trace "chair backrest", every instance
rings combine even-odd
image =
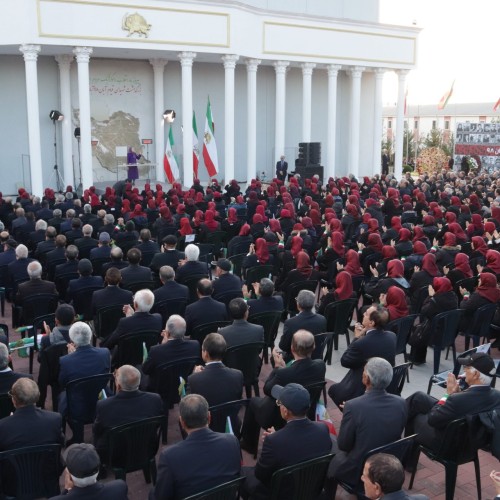
[[[201,363],[201,359],[198,357],[191,357],[189,358],[183,358],[159,365],[156,371],[157,373],[156,378],[157,386],[155,390],[161,397],[167,410],[180,401],[179,387],[180,385],[180,376],[186,381],[196,365]]]
[[[96,405],[101,392],[113,378],[113,374],[109,373],[105,373],[81,378],[71,381],[66,385],[67,407],[67,417],[69,421],[77,421],[85,424],[94,422],[95,418]],[[84,409],[83,414],[78,414],[78,409]]]
[[[54,282],[61,298],[61,299],[65,299],[68,286],[71,280],[78,279],[79,275],[78,272],[71,272],[69,273],[61,274],[57,276],[54,280]]]
[[[333,455],[329,454],[290,466],[280,469],[273,474],[271,482],[271,500],[279,500],[283,499],[292,500],[312,500],[317,498],[322,491],[327,470]]]
[[[192,495],[183,499],[184,500],[235,500],[235,498],[239,498],[239,491],[241,486],[245,479],[245,477],[243,476],[235,479],[222,484],[199,493]]]
[[[229,257],[230,262],[232,263],[233,269],[233,274],[239,277],[241,277],[242,271],[241,267],[245,256],[246,256],[246,253],[240,253]]]
[[[397,336],[396,355],[406,352],[406,347],[412,328],[414,325],[415,321],[419,315],[413,314],[392,321],[386,325],[385,330],[394,332]]]
[[[243,295],[241,290],[230,290],[225,292],[214,295],[212,297],[219,302],[224,303],[227,308],[229,304],[232,299],[237,298],[243,298]]]
[[[25,325],[32,325],[36,318],[48,314],[54,313],[57,307],[59,298],[58,294],[34,294],[24,299],[22,306],[22,323]]]
[[[169,299],[161,301],[155,302],[153,307],[152,312],[161,314],[162,318],[162,324],[165,325],[169,317],[174,314],[177,314],[184,317],[185,310],[187,305],[187,299]]]
[[[361,477],[361,471],[363,470],[364,464],[369,457],[379,453],[385,453],[393,455],[397,458],[402,462],[407,455],[411,450],[413,446],[416,434],[412,435],[373,449],[367,452],[364,459],[361,465],[360,474]]]
[[[246,283],[251,284],[255,282],[260,282],[261,278],[269,277],[269,275],[273,275],[274,269],[275,269],[273,265],[260,265],[249,268],[247,268],[246,273]]]
[[[308,411],[307,415],[310,420],[315,421],[316,419],[316,407],[319,400],[322,394],[323,390],[326,385],[326,381],[320,381],[313,384],[309,384],[304,386],[308,391],[310,395],[310,407]]]
[[[472,460],[478,448],[473,443],[468,429],[468,425],[465,417],[451,422],[446,426],[443,437],[440,441],[440,445],[435,455],[438,459],[447,460],[458,464],[465,463]]]
[[[154,283],[151,279],[150,281],[142,281],[134,282],[130,283],[125,286],[123,286],[123,288],[130,291],[135,294],[137,291],[145,289],[152,290],[154,290]]]
[[[0,453],[0,468],[2,477],[12,479],[12,484],[16,484],[16,492],[8,492],[20,500],[26,500],[35,498],[56,496],[60,493],[59,482],[59,476],[61,471],[60,462],[60,454],[61,446],[58,444],[45,444],[47,445],[34,446],[5,451]]]
[[[359,275],[357,276],[352,276],[353,291],[359,296],[361,292],[363,283],[364,283],[364,277],[363,275]]]
[[[465,333],[465,335],[469,336],[488,337],[489,332],[492,321],[498,306],[498,304],[494,303],[489,303],[491,304],[486,304],[480,307],[475,311],[471,322],[469,327]]]
[[[233,322],[229,321],[218,321],[216,322],[207,323],[200,325],[196,326],[192,331],[190,337],[193,340],[198,340],[201,346],[205,338],[208,334],[217,332],[219,328],[221,328],[229,325]]]
[[[113,364],[118,367],[126,364],[134,366],[143,364],[144,355],[144,345],[148,353],[152,346],[157,345],[160,340],[160,332],[153,330],[145,330],[126,334],[119,337],[115,353],[114,352]]]
[[[226,352],[223,359],[226,366],[232,368],[242,371],[244,378],[244,385],[250,385],[256,383],[258,379],[262,362],[261,361],[260,355],[265,345],[265,342],[254,342],[227,348]]]
[[[433,319],[431,325],[431,336],[434,340],[434,347],[447,347],[454,343],[458,330],[460,319],[464,311],[460,309],[453,310],[447,311],[437,314]]]
[[[419,314],[421,310],[423,304],[425,300],[428,296],[428,287],[427,285],[418,289],[416,293],[416,298],[414,308],[415,309],[411,311],[413,314]]]
[[[210,428],[214,431],[223,433],[227,431],[228,417],[230,419],[233,432],[239,438],[241,434],[241,426],[244,419],[238,419],[238,416],[242,408],[247,408],[250,401],[250,399],[241,399],[212,406],[209,408],[211,417],[210,424]]]
[[[294,283],[290,286],[286,292],[287,296],[287,303],[286,307],[288,311],[292,314],[298,314],[296,299],[298,295],[301,290],[307,290],[315,292],[318,284],[317,280],[306,280],[300,282]]]
[[[40,352],[39,358],[40,366],[38,382],[39,386],[43,383],[53,386],[54,384],[58,384],[58,379],[60,367],[59,363],[59,359],[68,353],[68,349],[67,344],[63,343],[58,344],[53,344]]]
[[[400,396],[405,383],[407,373],[411,363],[404,363],[393,368],[393,377],[391,382],[386,389],[387,393],[398,395]]]
[[[333,331],[332,332],[324,333],[318,334],[314,336],[315,344],[315,348],[312,354],[312,359],[324,359],[325,355],[325,349],[328,344],[331,340],[334,335]]]
[[[465,278],[456,282],[454,286],[454,290],[458,295],[459,291],[460,286],[461,287],[465,288],[471,293],[473,292],[476,287],[478,282],[478,276],[474,276],[470,278]]]
[[[94,317],[94,326],[97,338],[104,341],[116,328],[120,319],[124,317],[123,308],[122,304],[116,305],[108,306],[97,309],[96,314]]]
[[[91,308],[93,292],[102,289],[102,286],[93,286],[91,287],[83,288],[79,290],[73,294],[73,304],[76,313],[83,316],[83,321],[89,321],[94,318],[92,318],[92,310]]]
[[[91,261],[93,269],[93,275],[96,276],[102,276],[103,273],[102,270],[104,264],[111,262],[111,261],[110,257],[104,257],[100,258],[97,258],[91,259]]]
[[[327,321],[327,331],[335,333],[337,335],[341,335],[345,333],[351,321],[353,312],[357,302],[357,299],[347,299],[344,300],[333,302],[327,305],[325,309],[324,315]]]
[[[268,347],[273,347],[276,339],[281,319],[282,312],[278,311],[272,312],[259,313],[249,316],[247,320],[250,323],[263,326],[265,335],[265,342]]]
[[[117,468],[124,469],[127,473],[149,467],[149,462],[153,460],[159,448],[162,427],[165,423],[166,417],[162,415],[139,420],[112,428],[108,432],[108,458],[107,465],[113,468]]]
[[[200,280],[208,277],[208,271],[207,274],[199,275],[191,275],[184,279],[179,281],[179,283],[183,284],[188,287],[189,291],[189,296],[188,305],[196,301],[198,297],[197,296],[197,284]]]
[[[39,350],[38,341],[38,337],[37,335],[39,331],[44,332],[44,323],[46,323],[52,330],[55,326],[55,312],[50,314],[45,314],[37,317],[33,320],[32,324],[32,328],[28,330],[28,336],[33,336],[33,348],[36,352]]]
[[[0,419],[1,419],[10,415],[15,409],[12,402],[12,398],[7,394],[0,394]]]

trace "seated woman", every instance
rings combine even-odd
[[[420,241],[425,244],[425,245],[428,251],[431,247],[431,243],[429,239],[426,235],[421,226],[414,226],[413,231],[413,237],[412,241],[414,245],[417,241]]]
[[[381,279],[378,274],[377,270],[373,266],[371,267],[372,277],[369,282],[364,284],[366,294],[371,295],[374,301],[378,303],[380,294],[387,293],[390,286],[397,286],[407,292],[409,292],[409,288],[410,286],[408,282],[404,277],[404,267],[402,262],[397,259],[392,259],[387,266],[387,277]]]
[[[327,246],[325,250],[319,253],[316,259],[320,269],[320,271],[327,272],[331,263],[338,259],[343,258],[345,254],[345,250],[342,233],[335,231],[331,233],[331,236],[327,240]]]
[[[426,255],[428,251],[425,245],[422,241],[415,241],[413,244],[413,253],[407,256],[404,262],[405,272],[407,273],[411,271],[412,272],[415,266],[421,267],[424,256]]]
[[[444,242],[443,246],[436,250],[437,246],[433,246],[433,250],[435,251],[436,255],[436,262],[439,268],[441,269],[446,265],[453,263],[456,255],[460,252],[460,248],[457,244],[456,236],[449,232],[444,233]]]
[[[344,300],[357,297],[353,289],[352,277],[347,271],[340,271],[335,278],[335,289],[329,291],[327,287],[322,288],[323,295],[320,301],[317,312],[323,315],[327,305],[333,302]]]
[[[216,213],[212,210],[207,210],[205,213],[204,220],[201,224],[200,237],[201,235],[202,240],[206,240],[207,236],[211,233],[218,231],[220,231],[220,223],[216,219]]]
[[[227,250],[228,248],[228,257],[230,257],[238,254],[247,253],[251,244],[253,243],[253,238],[250,233],[250,224],[244,224],[241,228],[239,234],[231,239],[228,243]]]
[[[413,250],[413,245],[411,239],[411,232],[405,228],[400,228],[398,235],[398,239],[395,247],[399,257],[407,256],[411,254]]]
[[[243,224],[243,222],[238,218],[237,214],[237,210],[233,207],[229,208],[227,218],[221,222],[221,230],[227,234],[227,241],[228,241],[235,236],[237,236]]]
[[[472,251],[470,255],[470,259],[475,259],[475,262],[483,265],[486,261],[486,254],[489,248],[482,236],[474,236],[471,240],[471,247]]]
[[[389,315],[389,321],[393,321],[400,318],[407,316],[409,312],[406,295],[404,291],[400,288],[396,286],[390,286],[386,294],[381,293],[379,298],[381,305],[387,308]]]
[[[500,274],[500,252],[491,249],[486,252],[486,263],[484,267],[478,264],[477,268],[479,272],[488,272],[494,274],[499,280]]]
[[[387,274],[387,265],[390,260],[397,258],[397,253],[395,247],[389,245],[385,245],[382,247],[381,262],[377,266],[377,271],[379,276]]]
[[[434,254],[428,253],[423,258],[421,267],[417,266],[414,267],[414,272],[410,280],[410,289],[409,289],[411,309],[415,311],[419,298],[420,290],[424,287],[430,285],[435,277],[442,276],[436,263],[436,259]]]
[[[351,275],[351,277],[356,276],[361,276],[364,274],[360,264],[358,252],[351,249],[346,252],[345,257],[346,261],[345,265],[337,264],[337,269],[342,271],[342,269]]]
[[[469,264],[469,258],[466,254],[462,253],[458,253],[455,257],[454,267],[450,266],[446,266],[442,269],[445,275],[451,282],[454,287],[457,282],[467,278],[473,277],[473,273],[471,268]]]
[[[431,321],[437,314],[458,308],[458,300],[453,288],[451,281],[445,277],[435,277],[428,289],[429,295],[425,300],[422,306],[420,313],[423,317],[422,323],[424,324],[420,329],[419,335],[414,337],[409,341],[412,345],[409,358],[414,364],[420,364],[425,363],[427,350],[428,345],[432,345],[434,339],[429,338],[431,331]]]
[[[369,274],[369,265],[379,261],[383,258],[381,252],[382,252],[383,244],[380,235],[377,233],[371,233],[367,239],[367,244],[366,248],[362,243],[358,243],[358,247],[361,251],[360,258],[360,262],[363,268],[365,274]]]
[[[258,266],[263,265],[274,265],[274,257],[270,255],[266,241],[264,238],[258,238],[255,243],[250,244],[249,251],[247,255],[243,260],[242,269],[246,276],[247,269]]]

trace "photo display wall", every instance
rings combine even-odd
[[[479,171],[484,171],[491,173],[500,168],[500,123],[485,123],[457,122],[455,137],[455,148],[454,152],[455,166],[459,167],[464,156],[472,156],[477,162]]]

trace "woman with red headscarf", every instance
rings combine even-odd
[[[482,237],[478,236],[474,236],[471,240],[471,247],[472,251],[470,255],[470,259],[474,259],[474,262],[481,264],[484,264],[486,261],[486,253],[488,252],[489,248],[485,241]]]
[[[257,213],[255,213],[252,218],[251,231],[252,234],[255,240],[256,239],[264,236],[265,226],[263,218],[261,214]]]
[[[402,227],[399,231],[398,235],[398,239],[395,247],[399,257],[405,257],[411,255],[413,250],[412,237],[410,230]]]
[[[496,250],[489,249],[486,253],[486,263],[484,268],[479,265],[478,268],[479,272],[487,272],[495,274],[497,277],[500,276],[500,253]]]
[[[405,273],[412,273],[415,266],[421,267],[423,258],[428,252],[428,251],[425,245],[422,241],[417,241],[413,243],[413,252],[410,256],[409,254],[404,261]]]
[[[299,251],[295,257],[295,268],[288,272],[284,281],[280,284],[276,283],[276,289],[281,290],[284,294],[284,303],[288,305],[288,293],[290,286],[296,283],[306,281],[319,281],[319,272],[311,266],[309,255],[303,251]]]
[[[397,258],[397,253],[394,246],[388,245],[383,245],[381,253],[381,260],[377,267],[377,271],[379,275],[383,275],[387,273],[387,265],[389,261]],[[366,270],[369,271],[369,269]]]
[[[430,285],[435,277],[441,276],[441,273],[437,265],[435,255],[431,253],[428,253],[423,257],[421,266],[414,266],[414,272],[410,280],[410,300],[412,312],[417,312],[418,305],[421,301],[422,290]]]
[[[463,230],[459,223],[455,222],[454,222],[448,225],[448,232],[454,234],[456,238],[457,244],[463,244],[469,241],[469,239],[467,235]]]
[[[382,293],[380,295],[380,304],[386,307],[388,311],[389,315],[389,321],[393,321],[400,318],[407,316],[409,312],[406,296],[403,290],[396,286],[390,286],[386,294]]]
[[[201,225],[201,229],[202,237],[206,239],[206,237],[209,233],[213,233],[220,230],[220,223],[216,219],[216,213],[212,210],[207,210],[205,213],[204,220]]]
[[[233,237],[228,243],[227,247],[228,251],[228,257],[244,254],[248,252],[251,244],[253,243],[253,238],[250,232],[250,225],[245,223],[241,227],[238,235]]]
[[[351,249],[346,252],[345,256],[346,262],[344,266],[343,265],[343,270],[347,272],[352,276],[359,276],[364,274],[362,269],[360,263],[358,252]]]
[[[160,215],[156,220],[153,225],[153,233],[156,237],[158,242],[162,242],[164,237],[169,234],[176,235],[176,227],[173,221],[172,215],[170,210],[168,206],[165,205],[160,207],[159,211]]]
[[[428,296],[424,301],[420,313],[423,317],[423,326],[419,327],[420,330],[419,335],[414,337],[410,342],[412,346],[409,358],[414,364],[420,364],[425,363],[428,345],[432,344],[434,339],[429,338],[431,331],[431,320],[438,314],[443,312],[457,309],[458,305],[458,300],[453,288],[451,281],[446,277],[435,277],[427,289]]]
[[[414,226],[413,229],[413,237],[412,242],[414,243],[418,241],[423,242],[427,249],[429,251],[431,247],[431,243],[429,239],[423,230],[421,226]]]
[[[355,234],[357,227],[361,220],[358,209],[355,205],[351,204],[346,204],[346,214],[342,217],[341,221],[344,232],[344,237],[346,242],[350,244]]]
[[[221,225],[221,230],[225,232],[227,236],[227,241],[231,240],[235,236],[237,236],[244,222],[238,218],[236,208],[232,207],[228,209],[228,213],[227,218],[222,220]]]
[[[265,265],[274,265],[274,256],[270,254],[265,238],[258,238],[255,242],[255,244],[250,244],[249,251],[243,260],[242,269],[245,276],[247,269],[258,266]]]
[[[123,216],[124,221],[127,221],[129,219],[131,211],[130,202],[128,199],[123,199],[122,203],[121,214],[122,218]]]
[[[444,233],[443,246],[436,250],[434,245],[431,250],[435,251],[436,261],[441,270],[443,266],[448,265],[453,263],[456,255],[460,252],[460,248],[457,244],[456,236],[449,232]]]
[[[389,287],[396,286],[402,289],[405,293],[409,292],[410,285],[404,276],[404,265],[399,259],[393,259],[387,263],[387,276],[384,278],[380,278],[377,271],[373,266],[371,267],[372,277],[365,285],[365,292],[372,297],[375,302],[378,302],[380,294],[387,293]]]
[[[391,220],[395,215],[400,215],[401,211],[400,201],[399,196],[397,189],[393,188],[389,188],[387,191],[387,198],[384,203],[382,207],[382,211],[385,216],[385,224],[387,227],[390,226]]]
[[[358,243],[358,247],[361,251],[360,256],[360,262],[363,268],[365,274],[369,274],[369,266],[374,264],[382,259],[382,254],[381,254],[383,246],[382,240],[379,233],[372,233],[368,235],[366,246],[366,248],[362,243]]]
[[[450,266],[451,267],[445,266],[443,267],[443,271],[445,275],[451,282],[454,287],[459,281],[464,279],[473,277],[473,273],[469,263],[469,256],[463,253],[459,253],[455,256],[454,267]]]
[[[474,213],[471,217],[471,223],[467,227],[467,235],[471,238],[474,236],[482,236],[484,232],[484,226],[482,218],[479,213]]]
[[[325,272],[328,271],[329,265],[333,262],[339,259],[344,257],[345,253],[345,248],[342,234],[337,231],[333,231],[327,240],[327,244],[326,248],[321,250],[317,255],[316,260],[321,271]]]
[[[356,298],[356,294],[353,290],[352,276],[346,271],[341,271],[336,275],[335,282],[335,288],[330,290],[326,287],[321,288],[324,294],[321,298],[317,313],[324,314],[327,305],[334,302],[345,300],[352,298]]]

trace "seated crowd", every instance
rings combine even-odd
[[[243,194],[234,179],[223,189],[214,178],[206,189],[197,180],[187,192],[177,183],[168,191],[146,184],[143,191],[122,180],[100,195],[93,186],[80,197],[69,186],[63,194],[47,188],[42,200],[20,188],[18,199],[0,197],[0,286],[12,307],[12,324],[25,340],[5,327],[0,339],[0,495],[15,496],[20,486],[1,453],[32,446],[55,445],[66,449],[48,472],[42,491],[45,496],[127,499],[125,481],[98,482],[133,450],[123,451],[140,423],[155,457],[161,433],[166,440],[168,412],[178,403],[182,440],[161,450],[150,499],[182,499],[241,477],[239,493],[244,499],[270,499],[279,469],[324,457],[311,488],[324,498],[333,498],[338,485],[365,492],[367,498],[428,498],[423,495],[403,496],[404,468],[416,470],[420,445],[436,452],[451,422],[500,409],[500,395],[494,387],[496,365],[489,348],[457,358],[465,374],[448,373],[445,396],[438,400],[419,390],[405,401],[393,387],[403,319],[411,317],[402,345],[410,344],[409,360],[414,364],[426,364],[428,347],[450,347],[460,333],[476,347],[483,336],[496,348],[500,325],[500,174],[467,176],[463,173],[445,172],[397,181],[390,176],[320,180],[291,176],[286,184],[276,179],[264,189],[259,180],[251,182]],[[343,414],[337,434],[324,422],[312,422],[316,417],[315,406],[322,394],[327,394]],[[325,389],[326,365],[344,333],[348,342],[339,362],[348,370],[344,378]],[[367,457],[370,450],[393,443],[404,436],[411,436],[410,450],[402,457],[381,453]],[[18,372],[13,352],[32,339],[29,374]],[[452,311],[457,319],[450,343],[441,345],[449,330],[445,313]],[[242,467],[242,449],[258,458],[255,467]],[[292,498],[294,485],[285,481],[277,498]],[[92,423],[92,445],[85,443],[84,425]],[[33,380],[33,351],[38,351],[38,381]],[[65,467],[62,495],[57,484],[63,463]],[[267,378],[259,375],[269,359],[272,367]],[[241,400],[230,409],[218,406]],[[45,404],[49,387],[53,402]],[[489,444],[486,437],[475,449]],[[65,436],[66,423],[73,433]]]

